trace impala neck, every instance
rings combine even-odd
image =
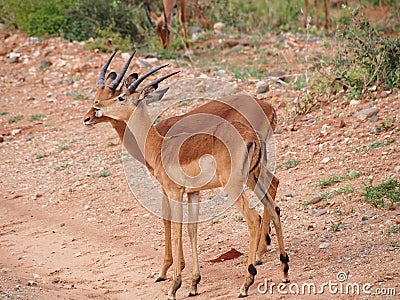
[[[136,140],[132,133],[129,129],[124,121],[114,120],[116,119],[111,119],[110,123],[116,131],[118,135],[121,142],[131,156],[138,161],[144,164],[145,164],[145,162],[141,151],[140,150]]]
[[[141,102],[136,108],[130,119],[126,122],[129,129],[132,133],[137,143],[138,148],[140,152],[144,154],[145,161],[150,167],[154,168],[157,162],[156,161],[159,156],[161,152],[161,146],[163,141],[163,137],[159,134],[152,121],[150,117],[146,106],[144,102]]]

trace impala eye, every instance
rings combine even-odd
[[[123,96],[119,96],[117,97],[118,101],[122,102],[125,101],[125,97]]]

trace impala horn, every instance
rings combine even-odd
[[[118,75],[108,86],[111,90],[115,90],[121,82],[121,81],[125,75],[126,72],[136,52],[136,50],[135,49],[125,65],[121,72]]]
[[[169,65],[167,64],[160,66],[153,69],[147,72],[141,76],[132,83],[129,85],[128,90],[130,93],[131,94],[135,92],[137,88],[140,84],[142,82],[148,77],[159,70]]]
[[[106,63],[103,67],[99,75],[98,83],[97,86],[104,86],[105,84],[105,76],[107,69],[109,66],[111,62],[118,50],[115,50],[111,56],[107,61]]]
[[[158,88],[158,84],[162,81],[170,77],[179,73],[181,72],[179,71],[175,71],[175,72],[165,75],[153,81],[146,85],[142,88],[138,89],[138,91],[142,91],[152,86],[156,89]]]

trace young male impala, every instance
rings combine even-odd
[[[252,101],[256,101],[264,115],[253,114],[246,117],[250,119],[245,118],[240,112],[229,105],[229,97],[224,99],[227,103],[218,101],[210,102],[195,109],[185,114],[165,119],[158,123],[156,127],[160,134],[164,136],[176,123],[190,115],[205,113],[210,113],[221,117],[229,122],[238,121],[250,125],[250,123],[255,124],[262,138],[266,140],[270,131],[275,129],[276,125],[276,114],[274,109],[268,102],[250,98]],[[84,117],[84,125],[91,126],[104,122],[109,122],[116,131],[121,141],[131,156],[140,162],[144,163],[143,157],[134,137],[127,127],[125,122],[104,116],[96,117],[96,111],[92,106]],[[120,94],[122,89],[117,88],[121,82],[127,70],[133,55],[128,61],[118,76],[115,72],[110,72],[106,79],[105,77],[106,71],[117,51],[115,51],[108,60],[101,70],[98,81],[98,86],[96,91],[95,100],[104,100],[112,98]],[[157,282],[165,280],[167,271],[172,264],[171,233],[171,224],[170,220],[163,218],[165,239],[164,260]],[[270,242],[270,217],[267,210],[264,210],[264,214],[261,225],[261,238],[257,247],[256,264],[261,264],[261,257],[265,253]],[[268,192],[272,199],[275,199],[276,194],[279,182],[277,178],[273,176]],[[245,215],[254,214],[249,205],[249,201],[244,197],[245,203],[239,204],[246,210]],[[162,89],[156,96],[156,101],[160,99],[166,91]],[[191,198],[198,195],[188,195]],[[232,101],[237,100],[233,96]],[[255,216],[249,219],[257,219]]]
[[[283,280],[287,282],[288,264],[288,257],[284,250],[282,232],[280,223],[279,212],[271,196],[267,194],[268,180],[274,181],[275,177],[261,173],[261,166],[266,164],[263,142],[253,129],[243,123],[235,121],[230,123],[239,133],[245,142],[241,148],[239,143],[228,152],[225,144],[214,137],[202,134],[189,137],[181,146],[184,150],[179,153],[179,165],[166,165],[166,170],[162,165],[161,158],[163,150],[167,157],[172,156],[176,142],[180,137],[180,133],[166,138],[160,135],[148,116],[144,101],[150,92],[156,88],[159,82],[175,73],[165,76],[141,89],[137,87],[146,77],[165,66],[162,66],[150,71],[129,84],[127,91],[114,98],[106,100],[96,99],[94,106],[98,118],[106,117],[125,122],[143,152],[146,165],[161,184],[169,205],[173,208],[173,214],[179,219],[182,212],[176,204],[181,202],[183,193],[194,196],[200,190],[223,186],[228,193],[233,196],[237,195],[240,200],[235,203],[249,221],[250,239],[249,261],[246,278],[240,290],[240,296],[246,296],[249,286],[253,283],[256,272],[255,265],[256,252],[259,236],[259,223],[252,221],[252,213],[248,214],[243,206],[247,201],[243,199],[242,188],[244,182],[253,190],[265,206],[275,225],[278,239]],[[216,163],[216,172],[211,180],[200,186],[195,186],[188,181],[184,184],[180,184],[170,178],[167,169],[171,170],[182,167],[185,173],[195,177],[200,171],[199,166],[200,158],[204,155],[212,155]],[[173,225],[174,239],[173,257],[174,263],[174,274],[173,283],[169,293],[169,299],[175,299],[175,294],[181,283],[180,275],[183,265],[181,233],[182,223],[176,221]],[[189,226],[189,230],[194,254],[194,267],[191,294],[197,294],[197,285],[200,279],[199,269],[197,259],[196,226],[195,222]],[[239,162],[239,168],[231,170],[232,164],[229,158],[232,157],[232,161]],[[134,122],[128,122],[132,114],[136,115]],[[238,98],[248,97],[241,94]],[[250,171],[249,177],[244,176]],[[163,145],[168,145],[162,150]],[[193,151],[194,145],[197,150]],[[254,214],[259,221],[258,215]],[[194,217],[196,212],[192,211]]]
[[[222,102],[210,102],[185,114],[165,119],[158,123],[156,127],[160,134],[164,136],[169,130],[173,126],[178,122],[186,117],[194,114],[207,113],[212,113],[221,117],[230,122],[236,120],[248,124],[249,121],[240,113],[229,105]],[[93,126],[98,123],[109,122],[116,131],[121,141],[131,156],[140,162],[144,163],[144,160],[136,141],[134,137],[127,127],[125,122],[105,116],[96,116],[96,111],[92,106],[84,117],[84,124],[88,126]],[[110,72],[106,80],[105,75],[108,68],[117,51],[115,51],[103,67],[100,73],[94,101],[110,99],[120,94],[122,89],[117,89],[127,70],[134,53],[128,61],[118,76],[115,72]],[[157,281],[162,281],[167,279],[166,274],[172,263],[171,226],[171,220],[163,218],[165,240],[164,261]],[[274,109],[268,102],[256,100],[260,106],[265,116],[252,121],[253,123],[260,124],[259,128],[261,136],[266,139],[269,132],[269,126],[259,121],[266,120],[266,123],[271,124],[271,130],[274,131],[276,124],[276,115]],[[267,210],[264,210],[264,214],[261,226],[261,238],[257,247],[256,264],[261,264],[262,255],[266,252],[267,247],[270,243],[270,217]],[[273,176],[268,192],[272,199],[275,199],[276,194],[279,182],[277,178]],[[240,204],[245,211],[244,215],[252,215],[255,213],[250,209],[248,200],[244,197],[245,203]],[[165,89],[158,92],[155,96],[157,101],[161,99],[166,90]],[[190,199],[198,197],[197,193],[192,193],[188,195]],[[250,219],[257,220],[253,215]]]
[[[146,14],[149,21],[151,25],[160,39],[163,47],[165,49],[167,48],[170,42],[172,29],[172,20],[176,13],[179,3],[179,20],[182,27],[182,31],[185,42],[186,48],[189,48],[189,44],[187,42],[188,34],[187,36],[186,21],[186,0],[162,0],[162,13],[159,18],[155,13],[151,11],[149,5],[146,5]]]

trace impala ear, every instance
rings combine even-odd
[[[106,83],[107,85],[109,81],[111,81],[115,80],[115,79],[117,76],[116,72],[110,72],[107,77],[106,79]]]
[[[169,89],[168,87],[160,90],[156,90],[150,93],[146,98],[146,102],[147,104],[159,101],[162,99],[165,94]]]
[[[128,88],[132,83],[133,82],[138,79],[139,75],[137,73],[133,73],[131,74],[124,80],[124,84],[125,88]]]

